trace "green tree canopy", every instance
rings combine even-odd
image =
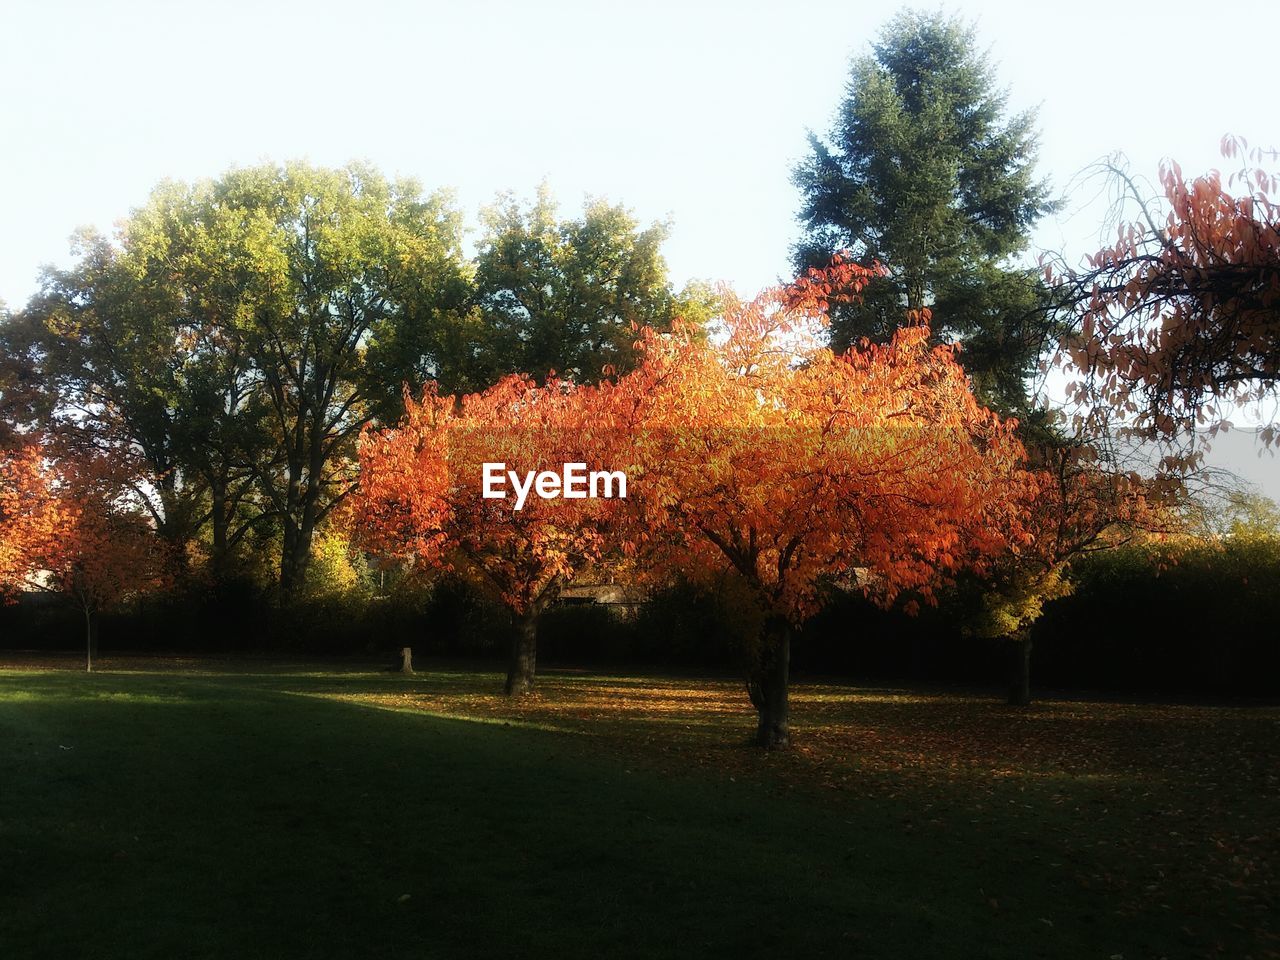
[[[1051,207],[1046,182],[1034,178],[1034,111],[1005,118],[1006,96],[996,88],[992,65],[977,48],[972,28],[940,14],[903,13],[888,24],[870,55],[855,61],[833,128],[825,140],[810,133],[811,153],[794,171],[793,182],[801,191],[803,236],[793,249],[796,269],[825,265],[836,251],[848,250],[860,261],[880,260],[890,272],[867,287],[862,304],[841,306],[832,315],[832,345],[841,350],[865,337],[884,342],[906,318],[907,310],[931,309],[935,334],[942,340],[964,340],[963,362],[981,399],[1011,413],[1026,408],[1026,381],[1048,336],[1046,299],[1037,274],[1011,267],[1012,259],[1026,247],[1029,230]]]
[[[180,547],[211,519],[215,552],[226,552],[244,529],[237,516],[271,520],[282,536],[281,591],[289,597],[302,581],[315,529],[353,484],[354,441],[364,423],[400,411],[404,387],[417,391],[427,378],[449,381],[475,350],[467,344],[471,288],[461,246],[462,220],[447,194],[426,195],[413,180],[390,181],[362,164],[333,170],[292,163],[236,170],[213,182],[161,185],[112,240],[92,233],[82,237],[74,267],[46,274],[41,292],[19,317],[5,325],[4,336],[37,369],[54,423],[141,461],[137,493],[148,500],[160,531]]]
[[[282,526],[281,591],[288,598],[301,586],[317,525],[354,485],[354,441],[365,423],[401,407],[402,388],[419,389],[424,378],[437,377],[448,360],[441,346],[464,313],[469,290],[461,247],[461,217],[446,194],[425,195],[414,180],[390,181],[362,164],[330,170],[295,164],[234,171],[212,186],[199,208],[201,221],[232,223],[231,235],[216,239],[210,286],[240,291],[237,307],[228,316],[230,338],[248,359],[250,374],[264,396],[275,444],[256,472],[259,489]]]
[[[198,523],[200,487],[185,469],[181,439],[183,408],[182,359],[171,291],[150,286],[132,269],[126,245],[85,229],[72,240],[76,263],[66,270],[45,270],[39,291],[23,311],[5,321],[0,334],[9,367],[19,364],[27,390],[25,402],[13,403],[6,412],[26,429],[41,428],[85,454],[109,452],[123,486],[149,511],[158,532],[180,562]]]
[[[660,248],[667,235],[667,225],[655,224],[643,229],[627,209],[599,200],[588,200],[579,219],[559,219],[555,202],[544,184],[533,203],[525,207],[507,193],[482,213],[485,232],[478,253],[475,279],[479,306],[489,328],[480,364],[488,380],[514,371],[541,379],[551,372],[582,382],[597,381],[606,365],[625,371],[634,362],[634,324],[666,328],[682,309],[682,299],[673,293]],[[697,302],[699,290],[685,298]]]

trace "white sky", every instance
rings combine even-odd
[[[67,237],[81,223],[106,229],[142,202],[158,180],[214,177],[233,165],[297,158],[332,165],[365,158],[389,174],[415,175],[428,187],[451,187],[470,216],[503,188],[528,196],[544,177],[570,213],[587,193],[626,203],[644,222],[670,217],[674,231],[665,251],[675,282],[694,277],[728,281],[747,293],[786,273],[797,202],[789,171],[806,151],[806,129],[825,131],[841,96],[850,58],[861,53],[895,9],[887,4],[721,0],[626,2],[324,2],[0,0],[0,299],[20,307],[35,289],[40,264],[67,262]],[[1274,51],[1257,38],[1276,31],[1275,4],[1261,0],[1221,4],[1086,2],[1048,6],[1027,1],[946,3],[942,8],[974,20],[1015,109],[1040,106],[1040,169],[1059,190],[1088,163],[1121,149],[1136,172],[1154,178],[1160,159],[1173,156],[1188,174],[1221,165],[1218,142],[1227,131],[1277,146]],[[1078,257],[1097,246],[1102,210],[1077,196],[1068,210],[1039,230],[1035,243]]]

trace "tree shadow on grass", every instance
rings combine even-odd
[[[982,955],[1055,955],[1064,942],[1084,950],[1180,955],[1220,940],[1241,956],[1267,941],[1272,887],[1264,825],[1276,794],[1267,713],[1134,705],[1048,704],[1014,716],[976,699],[805,684],[797,687],[798,749],[770,757],[741,747],[751,713],[732,682],[620,684],[615,677],[544,677],[544,696],[513,704],[496,694],[496,675],[466,671],[409,676],[314,673],[0,675],[0,709],[27,726],[27,754],[16,737],[15,771],[26,769],[47,837],[65,829],[41,795],[90,811],[159,799],[172,835],[188,843],[206,828],[271,853],[261,865],[246,852],[213,871],[277,865],[281,884],[300,887],[283,926],[302,923],[309,903],[326,890],[323,845],[374,851],[409,877],[422,857],[445,880],[422,920],[436,937],[435,956],[467,955],[464,945],[505,922],[470,876],[469,862],[527,929],[524,936],[542,952],[554,952],[558,897],[577,901],[610,918],[603,934],[572,930],[560,943],[661,957],[685,941],[755,955],[740,931],[775,897],[786,915],[770,924],[816,950],[848,945],[819,920],[826,911],[850,910],[849,942],[875,957],[884,942],[910,953],[936,941],[930,922],[994,936]],[[633,891],[631,867],[676,880]],[[1203,908],[1212,916],[1184,935],[1172,918]],[[703,921],[679,911],[703,889],[710,891]],[[385,920],[392,927],[423,907],[418,893]],[[292,895],[259,878],[249,885],[267,902]],[[1042,919],[1053,923],[1052,948],[1029,934]],[[366,877],[350,896],[377,909]],[[377,924],[361,936],[398,950]],[[654,912],[643,922],[620,913],[625,903]],[[680,934],[668,942],[647,927],[671,923]],[[131,857],[126,836],[110,857]],[[733,884],[747,874],[755,878],[751,892]],[[793,916],[823,932],[792,929]],[[627,790],[656,791],[644,804]],[[663,895],[681,901],[663,913]],[[579,862],[596,865],[576,880]],[[68,874],[81,873],[68,851]],[[184,809],[196,819],[174,825]],[[234,949],[250,949],[246,932]]]
[[[903,829],[899,810],[871,800],[833,807],[714,776],[658,776],[564,737],[527,729],[455,721],[311,696],[287,696],[253,678],[229,683],[202,679],[105,676],[67,684],[60,678],[24,678],[22,703],[2,699],[13,679],[0,677],[0,716],[14,735],[3,742],[6,812],[0,836],[8,869],[0,885],[0,938],[14,955],[138,957],[563,956],[603,957],[902,956],[1077,957],[1144,946],[1173,955],[1178,937],[1115,923],[1105,891],[1076,891],[1069,877],[1028,851],[989,851],[981,828],[944,835]],[[335,685],[291,680],[286,686],[319,693]],[[78,696],[107,688],[121,697]]]

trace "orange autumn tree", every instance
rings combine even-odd
[[[71,518],[64,500],[56,495],[52,482],[53,476],[37,443],[27,443],[12,449],[0,449],[0,597],[11,599],[19,592],[31,587],[39,559],[46,556],[64,534]]]
[[[544,498],[532,487],[521,504],[508,476],[501,486],[506,498],[485,498],[485,464],[502,464],[525,480],[530,472],[561,472],[566,464],[582,464],[587,472],[608,469],[620,434],[611,427],[601,400],[613,387],[583,387],[552,379],[540,386],[522,377],[509,376],[482,393],[456,399],[428,390],[419,401],[408,398],[404,419],[392,429],[367,430],[360,443],[360,487],[350,509],[364,546],[376,555],[407,559],[420,566],[456,572],[501,602],[516,620],[505,687],[507,695],[529,694],[535,681],[537,624],[543,612],[576,576],[605,557],[616,543],[611,535],[622,501],[619,496]]]
[[[85,622],[86,670],[92,670],[100,613],[166,583],[165,552],[147,519],[119,500],[118,466],[103,456],[58,456],[34,443],[0,458],[0,588],[11,595],[21,590],[53,592],[72,602],[81,613]]]
[[[1079,331],[1065,342],[1059,360],[1081,375],[1071,389],[1078,400],[1120,409],[1143,432],[1156,437],[1188,436],[1198,424],[1208,423],[1211,434],[1225,425],[1232,408],[1255,406],[1280,395],[1280,176],[1261,168],[1268,156],[1274,162],[1276,151],[1249,151],[1244,140],[1225,136],[1221,147],[1227,159],[1245,155],[1245,168],[1225,180],[1215,171],[1187,181],[1176,163],[1163,164],[1160,173],[1167,213],[1157,212],[1122,172],[1117,171],[1140,210],[1138,221],[1121,227],[1115,244],[1089,257],[1087,270],[1066,272],[1061,281],[1079,315]],[[1263,442],[1275,443],[1279,436],[1274,422],[1263,429]]]
[[[1009,424],[979,406],[951,347],[929,347],[925,313],[881,347],[867,343],[842,356],[821,346],[827,306],[835,298],[855,296],[873,272],[838,260],[830,268],[742,303],[726,292],[723,336],[705,342],[686,336],[645,336],[645,363],[619,382],[612,401],[639,425],[633,498],[641,520],[635,540],[652,565],[731,588],[759,614],[745,663],[748,696],[758,712],[757,743],[770,748],[789,743],[789,662],[792,631],[818,607],[823,586],[833,583],[855,588],[886,605],[907,593],[910,603],[931,602],[938,586],[963,569],[981,568],[1020,535],[1017,520],[1024,490],[1020,468],[1023,451]]]

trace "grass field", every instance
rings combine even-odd
[[[726,957],[1259,958],[1280,956],[1275,917],[1280,815],[1280,709],[1048,702],[1017,713],[981,697],[800,684],[794,698],[796,750],[765,756],[745,746],[753,721],[743,693],[731,682],[560,673],[542,677],[539,695],[517,706],[502,700],[496,674],[440,670],[405,676],[330,669],[106,660],[94,675],[9,662],[0,672],[0,957],[220,958],[269,957]]]

